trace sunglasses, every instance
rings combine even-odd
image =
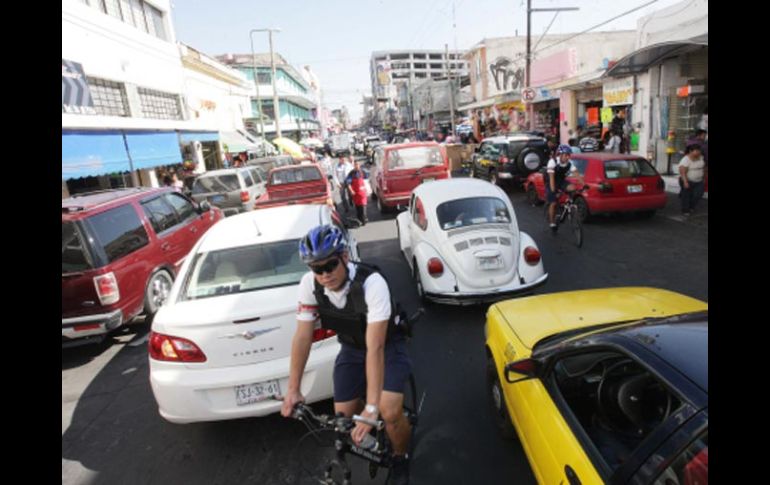
[[[336,258],[322,265],[309,265],[309,267],[315,274],[320,275],[324,273],[330,273],[336,269],[340,262],[340,258]]]

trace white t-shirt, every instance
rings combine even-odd
[[[553,159],[550,159],[547,165],[547,173],[551,173],[555,172],[555,167],[556,169],[557,164],[556,160],[552,158]],[[559,159],[558,164],[558,165],[563,168],[567,166],[567,164],[571,163],[572,162],[563,163]],[[570,173],[573,173],[577,171],[575,166],[573,165],[571,171],[570,169]]]
[[[353,170],[354,166],[349,162],[346,161],[341,165],[338,163],[334,165],[334,171],[335,179],[338,184],[342,185],[345,183],[345,179],[349,172]]]
[[[703,156],[696,160],[692,160],[686,155],[679,161],[679,167],[687,167],[687,179],[689,182],[698,183],[704,181],[704,172],[705,164]]]
[[[363,285],[365,299],[367,306],[367,322],[370,323],[390,320],[391,312],[390,293],[386,281],[380,274],[375,272],[366,278]],[[297,320],[313,322],[318,319],[318,303],[315,297],[314,288],[315,281],[313,272],[309,272],[303,276],[299,286],[299,294],[297,316]],[[341,309],[346,305],[351,282],[354,278],[356,273],[356,266],[348,262],[349,280],[340,291],[334,291],[324,288],[324,293],[336,308]]]

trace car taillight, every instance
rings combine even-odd
[[[541,256],[540,252],[535,247],[529,246],[524,249],[524,257],[526,262],[530,265],[536,265],[540,262]]]
[[[609,183],[605,183],[603,182],[598,185],[599,192],[602,193],[611,193],[613,190],[613,186]]]
[[[500,162],[503,164],[505,164],[509,163],[510,160],[507,157],[503,156],[500,158]]]
[[[659,191],[663,191],[665,188],[665,181],[661,178],[659,178],[657,182],[657,188]]]
[[[336,335],[336,331],[320,328],[314,330],[312,342],[316,342],[327,339]]]
[[[240,194],[241,201],[245,203],[245,202],[249,202],[249,195],[248,191],[241,191]]]
[[[120,295],[118,285],[114,273],[110,272],[109,273],[102,275],[93,278],[97,294],[102,305],[114,304],[120,300]]]
[[[170,336],[154,332],[151,332],[149,343],[149,352],[152,359],[163,361],[195,363],[205,362],[207,359],[205,355],[196,344],[189,340],[179,337]]]
[[[443,273],[444,269],[443,264],[441,260],[437,258],[431,258],[427,264],[427,268],[428,272],[432,277],[436,278],[440,277]]]

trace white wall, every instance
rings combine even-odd
[[[245,86],[240,87],[205,74],[194,69],[184,68],[184,81],[185,93],[191,122],[196,122],[202,129],[217,131],[228,131],[243,130],[243,117],[251,117],[250,98],[250,89]],[[213,109],[207,104],[211,102],[215,103]]]

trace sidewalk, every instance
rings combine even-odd
[[[678,179],[679,177],[676,175],[662,175],[666,185],[666,192],[675,194],[679,194],[680,190]],[[703,199],[708,199],[708,192],[703,193]]]

